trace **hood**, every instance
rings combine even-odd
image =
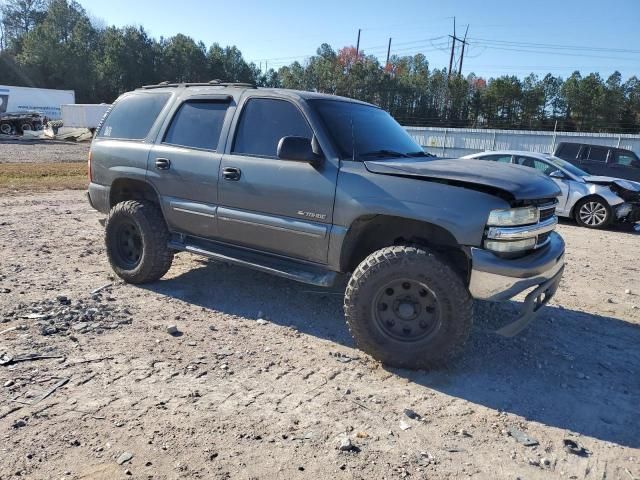
[[[446,182],[480,190],[498,190],[504,192],[514,200],[535,200],[551,198],[559,196],[561,192],[554,182],[531,168],[508,164],[467,159],[429,160],[419,158],[415,159],[398,158],[385,160],[365,161],[364,164],[369,171],[379,174],[414,177],[430,181]]]
[[[597,184],[602,185],[608,185],[615,184],[622,188],[626,189],[631,191],[640,192],[640,183],[638,182],[612,177],[603,176],[583,176],[582,178],[585,182]]]

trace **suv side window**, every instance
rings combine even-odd
[[[607,159],[607,155],[608,149],[605,147],[596,147],[592,146],[589,150],[589,154],[587,158],[590,160],[605,163]]]
[[[558,155],[566,159],[576,159],[578,155],[580,148],[581,144],[567,143],[563,143],[558,150]]]
[[[128,95],[122,98],[115,103],[101,126],[97,137],[132,140],[142,140],[146,138],[151,128],[162,109],[166,104],[170,96],[170,93],[140,93]]]
[[[245,104],[236,131],[232,153],[276,158],[277,152],[277,146],[280,139],[286,136],[298,136],[311,138],[313,133],[302,113],[290,102],[277,99],[251,98]]]
[[[228,106],[228,102],[205,100],[186,100],[175,114],[163,139],[163,143],[185,147],[216,151]]]
[[[622,150],[615,152],[615,157],[613,161],[614,164],[627,167],[632,167],[637,161],[637,157],[631,152],[626,152]]]
[[[502,155],[496,154],[494,155],[488,155],[480,157],[482,160],[497,161],[495,162],[506,163],[511,163],[512,156],[510,155]]]

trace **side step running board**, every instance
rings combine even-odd
[[[168,247],[180,251],[184,251],[210,258],[217,261],[224,262],[249,268],[304,283],[322,287],[332,287],[339,273],[301,262],[272,256],[268,256],[251,251],[214,242],[198,239],[191,237],[186,237],[184,243],[177,240],[170,240]]]

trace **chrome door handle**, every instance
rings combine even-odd
[[[156,158],[155,163],[156,168],[159,170],[169,170],[171,165],[171,163],[169,159],[163,158]]]
[[[223,178],[226,180],[232,181],[236,181],[240,180],[241,176],[241,170],[238,168],[232,167],[228,167],[223,169]]]

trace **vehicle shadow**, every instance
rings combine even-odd
[[[516,301],[501,305],[478,302],[474,327],[465,354],[447,369],[432,372],[388,369],[419,386],[438,391],[493,409],[512,413],[543,424],[635,448],[640,447],[640,424],[637,419],[640,394],[640,326],[614,318],[565,309],[558,306],[547,306],[531,326],[515,338],[503,338],[494,333],[517,308]],[[275,324],[295,327],[298,331],[350,347],[355,346],[343,319],[341,289],[325,290],[234,266],[197,260],[198,266],[175,277],[144,286],[151,290],[210,310],[257,319],[260,312]]]

